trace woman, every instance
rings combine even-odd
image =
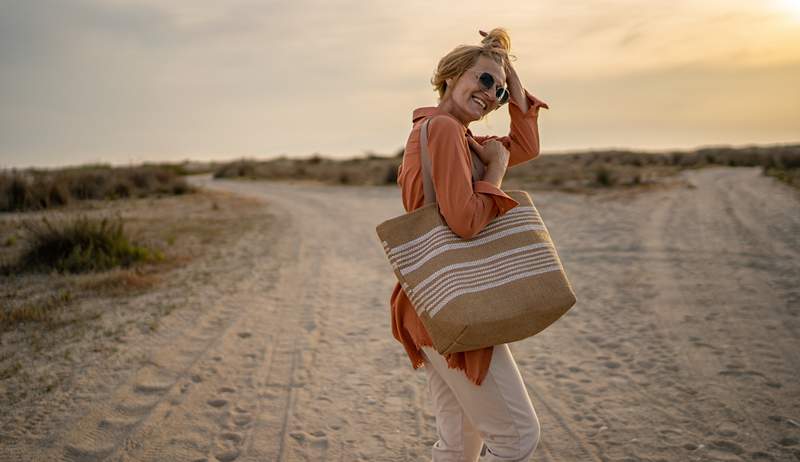
[[[411,211],[425,205],[420,158],[420,130],[426,120],[432,181],[442,216],[453,231],[464,239],[476,235],[494,218],[518,204],[500,189],[506,168],[532,159],[539,154],[537,115],[540,107],[548,107],[524,89],[509,59],[510,38],[504,29],[494,29],[488,33],[482,32],[483,40],[480,46],[460,45],[441,59],[432,82],[440,97],[438,106],[418,108],[413,113],[413,124],[398,177],[405,209]],[[393,335],[404,347],[415,369],[425,365],[432,402],[435,410],[438,439],[432,450],[434,461],[475,461],[482,452],[482,461],[527,461],[539,443],[539,422],[507,344],[443,356],[432,348],[432,342],[409,299],[397,283],[391,298]],[[501,106],[508,99],[511,128],[508,137],[475,137],[468,129],[469,124]],[[473,182],[470,148],[478,155],[485,167],[482,178]]]

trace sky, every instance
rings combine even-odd
[[[394,154],[406,143],[413,108],[438,104],[430,80],[438,60],[458,44],[479,44],[478,30],[504,26],[511,35],[515,66],[526,89],[550,105],[539,117],[542,152],[616,148],[656,151],[714,145],[770,144],[800,142],[800,0],[648,0],[642,0],[399,1],[105,0],[0,0],[0,168],[61,166],[97,162],[119,165],[144,162],[312,156],[353,157],[367,153]],[[506,108],[469,126],[476,134],[505,134],[509,128]]]

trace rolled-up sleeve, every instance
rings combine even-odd
[[[520,204],[518,202],[509,196],[503,191],[487,181],[481,181],[474,182],[473,188],[476,193],[488,194],[490,198],[494,201],[501,215]]]
[[[550,109],[548,105],[525,90],[525,96],[529,106],[527,111],[523,113],[520,107],[515,103],[513,99],[509,101],[510,130],[508,136],[501,137],[491,136],[478,136],[474,137],[481,145],[488,140],[494,139],[502,143],[510,152],[509,167],[528,161],[539,155],[540,145],[538,125],[538,115],[540,108]]]
[[[471,162],[465,135],[465,129],[456,120],[446,116],[436,116],[430,121],[428,133],[428,149],[431,161],[431,176],[441,214],[451,229],[462,238],[471,238],[482,230],[492,219],[518,205],[516,201],[501,190],[490,183],[483,181],[477,181],[473,184]]]

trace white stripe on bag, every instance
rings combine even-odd
[[[445,225],[439,225],[423,235],[412,240],[397,246],[391,249],[391,253],[399,253],[410,247],[416,246],[429,239],[432,234],[437,233],[443,230],[449,230],[449,227]],[[522,214],[528,214],[525,212],[531,212],[538,221],[541,221],[541,217],[539,216],[537,211],[534,207],[526,206],[525,207],[519,206],[513,209],[502,216],[497,220],[484,228],[478,236],[486,231],[491,231],[492,227],[501,222],[506,218]]]
[[[524,225],[498,232],[480,239],[452,244],[443,245],[433,250],[413,264],[404,268],[399,268],[400,273],[405,276],[418,269],[428,261],[438,255],[448,251],[475,247],[515,234],[527,231],[533,231],[546,230],[544,226],[540,225]]]
[[[556,257],[551,253],[547,253],[539,256],[522,255],[506,260],[502,260],[490,266],[483,268],[475,268],[466,272],[456,273],[450,273],[438,280],[426,290],[420,291],[418,286],[417,291],[421,303],[426,303],[431,300],[435,300],[442,294],[461,284],[468,284],[489,277],[496,277],[504,272],[507,274],[517,268],[526,267],[533,265],[547,265],[557,263]]]
[[[420,257],[435,247],[443,244],[455,242],[461,242],[465,241],[448,228],[443,233],[430,240],[420,247],[408,251],[394,257],[390,256],[390,259],[400,266],[405,265],[408,260],[413,260]],[[475,238],[481,238],[510,227],[520,224],[534,224],[543,225],[540,220],[538,223],[532,220],[528,217],[517,217],[512,220],[507,220],[494,227],[489,233],[481,233]]]
[[[522,247],[510,249],[481,259],[451,264],[437,270],[417,285],[417,290],[421,289],[446,273],[479,266],[491,265],[495,260],[506,258],[512,258],[517,254],[530,251],[534,253],[538,253],[544,251],[550,251],[551,243],[545,242],[527,245]]]
[[[519,273],[509,274],[505,278],[477,286],[471,287],[465,287],[452,293],[435,305],[430,311],[430,316],[433,317],[449,302],[459,296],[501,286],[505,284],[536,275],[548,272],[561,270],[560,265],[554,265],[530,271]]]
[[[515,268],[505,268],[505,271],[479,277],[465,279],[456,284],[447,287],[443,287],[435,296],[430,298],[430,300],[427,304],[428,306],[437,305],[442,298],[446,298],[448,294],[465,287],[470,287],[480,283],[485,283],[492,280],[501,279],[508,275],[517,273],[524,270],[530,270],[553,265],[558,263],[552,259],[547,261],[529,262],[522,264]]]

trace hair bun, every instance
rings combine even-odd
[[[499,48],[503,50],[507,53],[510,52],[511,44],[510,36],[504,28],[494,28],[487,33],[480,30],[480,34],[484,37],[481,42],[484,48],[490,49],[493,48]]]

